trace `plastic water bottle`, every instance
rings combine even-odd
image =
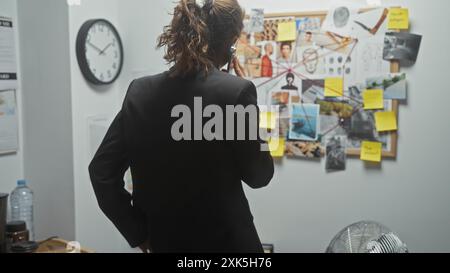
[[[27,185],[26,180],[19,180],[17,183],[17,187],[13,190],[10,197],[11,209],[11,215],[12,221],[26,221],[26,226],[29,231],[30,235],[30,240],[34,240],[33,210],[33,193],[31,189]]]

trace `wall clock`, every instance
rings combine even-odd
[[[76,46],[77,59],[82,73],[86,80],[96,85],[105,85],[113,83],[120,75],[123,65],[123,47],[120,36],[113,24],[106,20],[102,19],[93,19],[84,23],[80,29],[77,37]]]

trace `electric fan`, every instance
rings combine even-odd
[[[405,244],[390,230],[386,227],[378,223],[371,221],[363,221],[351,225],[345,228],[336,235],[331,242],[326,251],[328,253],[408,253],[408,250]]]

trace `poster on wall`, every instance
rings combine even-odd
[[[87,117],[88,135],[88,161],[91,161],[94,157],[102,142],[112,121],[110,116],[104,114],[99,115]]]
[[[14,90],[10,90],[6,91],[0,91],[0,154],[4,154],[16,152],[18,149],[18,123],[17,108],[15,92]]]
[[[0,90],[17,89],[17,65],[16,54],[14,28],[13,22],[10,18],[2,17],[0,15]]]

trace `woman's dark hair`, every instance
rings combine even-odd
[[[214,66],[213,61],[217,61],[218,54],[228,53],[228,49],[241,34],[243,27],[244,11],[236,0],[205,0],[203,6],[198,5],[195,0],[180,0],[174,11],[172,22],[164,28],[164,32],[158,39],[157,49],[166,46],[166,50],[164,58],[168,63],[174,63],[171,72],[171,76],[186,76],[194,74],[198,72],[207,72]]]

